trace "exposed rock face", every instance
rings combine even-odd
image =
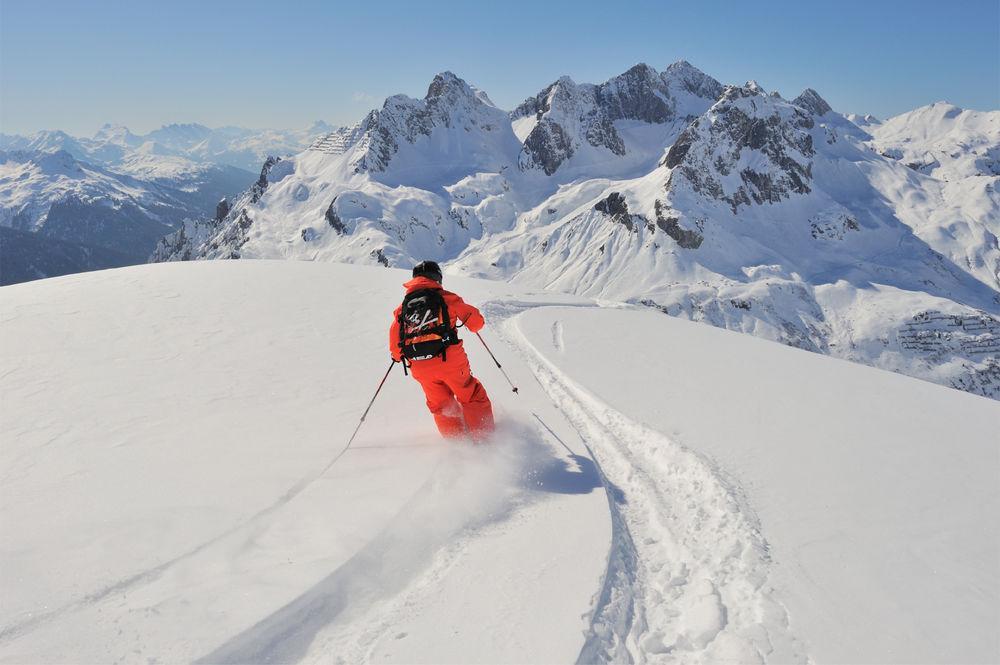
[[[619,192],[612,192],[605,198],[597,202],[594,206],[595,210],[608,216],[612,222],[623,226],[630,232],[638,232],[640,226],[644,226],[649,232],[654,232],[657,228],[675,240],[680,247],[686,249],[696,249],[704,242],[701,234],[693,230],[686,229],[681,227],[679,217],[668,215],[662,201],[656,200],[654,206],[656,218],[655,225],[644,216],[630,213],[625,197]]]
[[[735,214],[740,206],[778,202],[794,194],[810,193],[811,158],[815,153],[810,132],[814,125],[811,116],[796,106],[765,94],[759,89],[745,86],[728,88],[711,110],[688,127],[669,150],[663,162],[664,166],[673,169],[667,186],[669,191],[684,186],[707,198],[727,202]],[[741,184],[734,187],[730,175],[738,173]]]
[[[215,221],[220,222],[228,215],[230,210],[230,206],[228,200],[224,198],[219,201],[216,207]]]
[[[215,231],[219,228],[220,221],[213,219],[206,219],[202,220],[189,220],[184,222],[178,230],[160,239],[148,262],[187,261],[201,258],[199,254],[204,248],[204,241]]]
[[[278,157],[268,156],[264,163],[258,179],[244,192],[238,196],[232,206],[225,197],[217,204],[215,218],[207,219],[185,220],[178,230],[160,239],[149,259],[150,262],[181,261],[203,258],[239,258],[241,246],[247,242],[249,230],[254,221],[247,211],[247,207],[257,203],[263,196],[275,176],[275,168],[284,162]]]
[[[347,233],[347,228],[339,216],[335,208],[337,197],[334,197],[326,211],[324,216],[329,226],[335,230],[339,234],[343,235]]]
[[[859,231],[860,227],[854,217],[841,211],[821,213],[809,219],[811,234],[814,239],[843,240],[846,235],[851,232]]]
[[[640,120],[650,123],[663,123],[670,119],[673,113],[673,105],[664,81],[654,69],[644,64],[639,64],[620,75],[598,86],[595,91],[596,99],[602,115],[609,120],[630,119]]]
[[[692,118],[706,111],[723,90],[722,85],[682,60],[672,65],[662,74],[646,64],[640,64],[602,84],[576,84],[568,77],[563,77],[524,102],[510,114],[513,121],[534,116],[536,123],[525,139],[519,163],[523,170],[540,168],[550,176],[585,145],[606,150],[618,157],[626,155],[628,147],[615,126],[616,121],[639,121],[651,124],[660,124]]]
[[[540,120],[552,107],[552,96],[554,92],[558,92],[560,85],[564,88],[571,88],[576,85],[569,76],[564,76],[557,81],[549,85],[534,97],[530,97],[512,111],[510,115],[512,120],[516,120],[523,117],[535,115]]]
[[[526,158],[521,161],[522,167],[527,168],[538,166],[542,168],[546,175],[553,175],[562,162],[572,157],[574,150],[571,139],[561,125],[549,119],[545,118],[540,120],[524,142],[524,149]]]
[[[805,109],[817,116],[822,116],[831,111],[831,106],[813,89],[807,88],[797,97],[791,102],[795,105]]]
[[[253,219],[248,215],[247,210],[243,208],[233,223],[227,225],[217,237],[209,242],[208,246],[211,251],[222,249],[223,251],[218,258],[240,259],[240,248],[247,242],[249,230],[253,223]]]
[[[636,226],[633,221],[633,216],[629,214],[628,206],[622,194],[613,191],[608,197],[598,202],[594,207],[594,209],[609,216],[614,223],[622,224],[625,228],[631,232],[636,230]]]
[[[277,163],[281,161],[280,157],[269,156],[265,161],[258,179],[250,189],[250,203],[255,203],[259,201],[269,184],[268,177],[272,169]]]
[[[676,216],[668,216],[665,211],[663,204],[660,200],[656,200],[654,204],[656,217],[656,226],[669,236],[675,240],[679,246],[685,249],[696,249],[700,247],[703,241],[703,236],[696,231],[682,228],[680,224],[680,218]]]
[[[715,100],[719,98],[724,91],[724,87],[720,82],[696,68],[684,59],[670,65],[662,75],[669,88],[673,82],[682,89],[697,98]]]

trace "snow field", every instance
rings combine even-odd
[[[353,640],[344,661],[371,650],[373,660],[384,655],[379,640],[391,640],[400,661],[562,661],[574,659],[584,639],[585,617],[607,553],[607,505],[594,483],[517,416],[494,375],[484,377],[511,432],[494,449],[445,445],[436,434],[417,385],[400,373],[391,376],[351,449],[334,463],[388,363],[386,343],[390,312],[401,296],[402,271],[290,262],[222,262],[148,266],[47,280],[3,289],[0,392],[3,484],[0,494],[0,660],[7,662],[76,662],[314,660],[328,662],[343,635]],[[395,627],[368,622],[400,597],[464,578],[462,615],[451,605],[430,606],[414,617],[406,604],[395,615],[409,620],[408,639],[395,642]],[[489,372],[482,349],[468,348],[478,373]],[[546,545],[522,557],[528,572],[510,562],[537,541]],[[461,630],[465,641],[443,639],[444,625]],[[544,540],[557,527],[561,538]]]
[[[403,663],[528,662],[994,662],[1000,655],[1000,529],[1000,450],[994,437],[1000,418],[995,401],[636,308],[447,275],[446,284],[485,312],[486,338],[521,391],[514,396],[475,338],[465,340],[475,373],[486,385],[502,424],[491,446],[447,445],[438,438],[415,382],[392,374],[350,451],[341,452],[388,362],[385,343],[390,313],[402,294],[403,271],[335,264],[241,261],[154,265],[64,277],[0,289],[0,527],[0,661],[20,663],[141,661]]]
[[[995,662],[1000,656],[1000,482],[1000,411],[995,402],[920,381],[649,312],[624,309],[551,307],[524,312],[514,323],[545,362],[537,362],[583,406],[571,406],[589,426],[616,434],[616,445],[591,444],[599,462],[628,500],[624,513],[636,509],[645,477],[669,497],[659,514],[681,518],[667,523],[667,533],[682,542],[692,524],[698,541],[714,546],[709,556],[721,578],[744,592],[729,595],[715,582],[730,617],[755,605],[731,602],[758,585],[757,616],[777,649],[768,659],[780,663],[807,653],[809,661],[909,663]],[[640,561],[680,554],[690,570],[700,552],[642,550],[644,539],[632,531]],[[770,629],[785,624],[778,607],[785,606],[792,637]],[[678,479],[702,485],[694,501]],[[730,564],[729,542],[743,548],[742,559]],[[722,631],[708,649],[721,648]]]

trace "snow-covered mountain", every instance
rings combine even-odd
[[[540,169],[550,176],[559,171],[592,176],[597,171],[616,173],[631,167],[642,169],[662,156],[662,151],[691,120],[705,112],[722,92],[721,84],[682,60],[670,66],[662,74],[645,64],[640,64],[600,85],[576,84],[568,77],[563,77],[517,107],[511,114],[514,129],[523,144],[520,160],[521,169]]]
[[[449,275],[448,284],[486,315],[485,337],[520,391],[514,395],[478,340],[460,330],[474,370],[489,391],[499,422],[490,446],[439,439],[418,384],[394,367],[351,447],[344,448],[387,366],[386,329],[409,271],[316,262],[235,261],[135,266],[0,288],[0,466],[4,473],[0,499],[0,661],[22,663],[468,663],[988,663],[1000,660],[1000,494],[997,431],[1000,403],[923,382],[628,306]]]
[[[118,172],[133,175],[143,175],[130,169],[129,160],[136,155],[179,158],[195,164],[213,164],[237,168],[255,173],[268,155],[285,155],[299,153],[317,137],[335,129],[321,120],[307,128],[293,130],[255,129],[228,126],[213,129],[196,123],[166,125],[145,135],[134,135],[126,126],[106,124],[97,131],[93,137],[73,137],[60,130],[44,130],[29,136],[0,134],[0,149],[49,151],[64,150],[80,160],[115,168]],[[168,175],[175,169],[169,165],[179,163],[175,160],[167,160],[163,173]]]
[[[869,120],[864,130],[836,112],[811,88],[790,102],[754,83],[727,87],[682,61],[661,72],[642,64],[602,84],[577,84],[564,76],[506,116],[481,92],[449,72],[435,78],[423,99],[394,96],[355,127],[330,133],[296,156],[267,164],[257,184],[213,218],[191,223],[159,244],[154,260],[201,258],[275,258],[372,263],[404,267],[425,258],[448,262],[451,272],[648,305],[664,312],[920,377],[992,397],[1000,397],[1000,202],[992,175],[949,182],[913,169],[878,148],[879,132],[898,123]],[[951,152],[984,151],[995,114],[956,127]],[[959,139],[966,124],[987,138],[969,143]]]
[[[867,130],[873,136],[872,146],[885,156],[895,159],[924,174],[948,181],[975,176],[1000,176],[1000,113],[964,110],[946,102],[938,102],[894,117],[882,123],[868,125]]]
[[[3,163],[0,167],[0,225],[76,244],[76,250],[69,253],[65,245],[52,245],[52,257],[42,257],[44,243],[31,243],[30,261],[20,262],[33,267],[27,272],[15,270],[11,263],[2,270],[0,285],[73,271],[72,257],[79,257],[78,270],[119,265],[117,261],[101,266],[99,258],[109,256],[102,248],[132,257],[132,262],[145,262],[160,237],[176,228],[184,219],[198,219],[211,214],[221,198],[232,197],[246,188],[256,177],[244,165],[257,172],[268,154],[291,154],[301,151],[317,135],[333,129],[322,122],[302,131],[252,130],[231,127],[212,129],[196,124],[166,126],[141,137],[122,126],[105,125],[92,138],[77,138],[60,131],[42,131],[30,137],[0,136]],[[60,267],[60,272],[39,273],[39,266]]]
[[[31,232],[41,232],[70,241],[94,240],[95,244],[104,245],[133,255],[140,252],[150,239],[167,230],[186,214],[194,214],[195,210],[172,198],[169,194],[133,177],[112,172],[105,168],[77,160],[68,152],[61,150],[56,152],[12,151],[0,153],[0,225]]]
[[[149,165],[150,171],[145,178],[114,171],[109,168],[79,160],[66,151],[13,150],[0,152],[0,226],[86,247],[110,250],[116,258],[106,265],[101,265],[100,258],[111,254],[93,251],[78,269],[120,265],[120,256],[130,257],[132,262],[143,262],[160,237],[176,228],[184,219],[200,217],[222,197],[246,186],[248,174],[236,168],[185,162],[168,175],[160,161]],[[15,263],[6,263],[0,271],[0,284],[71,272],[74,264],[64,246],[53,244],[51,260],[33,260],[33,266],[62,266],[58,272],[19,271],[14,269]],[[32,243],[32,255],[39,259],[45,243]],[[137,172],[142,158],[137,156],[131,163]]]

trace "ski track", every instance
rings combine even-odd
[[[416,537],[439,504],[429,498],[442,495],[444,482],[437,468],[408,502],[372,541],[329,575],[293,601],[194,662],[206,663],[298,662],[307,657],[317,634],[343,614],[349,614],[351,605],[379,604],[379,599],[393,595],[405,583],[411,570],[419,569],[441,543],[435,538],[429,539]],[[443,538],[452,527],[461,530],[461,525],[449,524],[439,536]]]
[[[304,662],[333,662],[339,665],[374,661],[375,650],[380,642],[386,635],[397,631],[397,627],[412,615],[413,609],[424,596],[433,593],[434,588],[440,584],[454,565],[459,562],[471,541],[488,533],[492,530],[504,527],[503,520],[498,520],[485,525],[470,527],[449,542],[444,543],[434,556],[425,571],[412,579],[405,589],[396,595],[385,597],[369,605],[358,619],[322,638],[322,647],[313,652],[325,655],[306,658]]]
[[[591,628],[577,662],[683,663],[752,662],[810,663],[803,646],[792,634],[788,614],[768,584],[769,552],[754,512],[717,466],[659,433],[633,421],[589,394],[566,377],[518,330],[511,314],[519,308],[492,302],[490,312],[503,320],[507,345],[518,350],[550,397],[585,442],[606,487],[613,528],[606,576],[592,611]],[[564,350],[564,328],[558,321],[552,326],[553,342],[559,351]]]

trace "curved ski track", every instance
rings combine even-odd
[[[769,551],[751,507],[715,464],[676,443],[660,433],[631,420],[572,382],[518,330],[510,308],[496,303],[490,313],[506,319],[504,328],[509,346],[517,348],[541,385],[578,433],[598,469],[608,497],[613,528],[607,570],[591,615],[591,628],[577,662],[684,663],[715,662],[811,662],[802,645],[792,634],[788,614],[768,585]],[[557,319],[552,326],[552,343],[560,353],[565,347],[565,327]]]

